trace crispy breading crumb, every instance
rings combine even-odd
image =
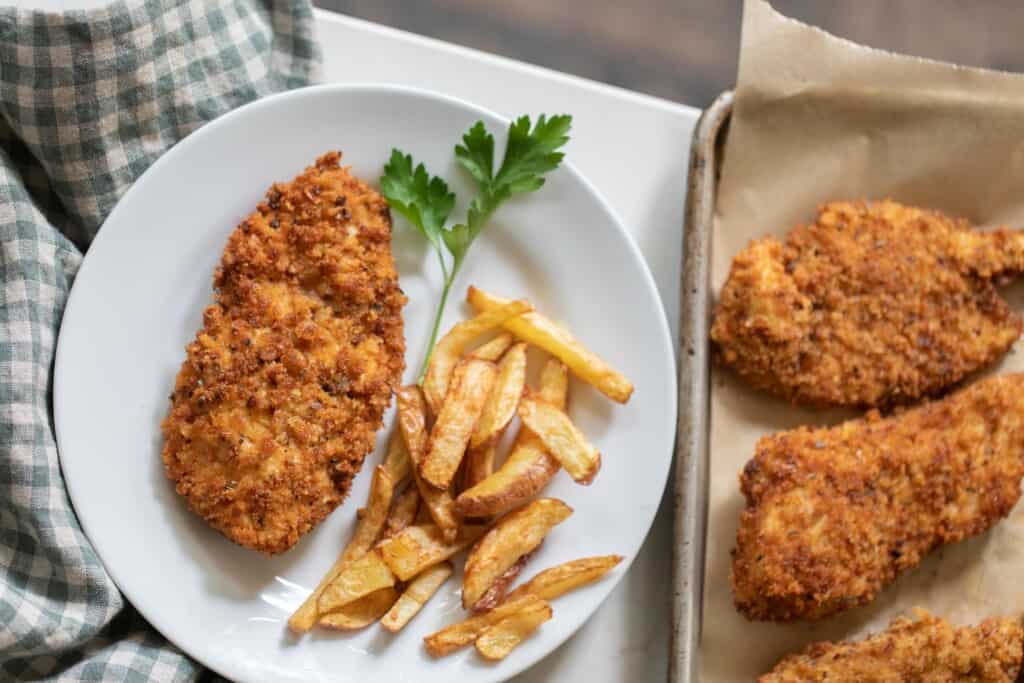
[[[835,202],[821,206],[815,223],[793,229],[783,242],[771,237],[754,241],[735,257],[715,312],[711,336],[716,345],[716,358],[756,387],[796,402],[820,405],[877,406],[910,402],[939,393],[1003,355],[1021,334],[1021,322],[998,293],[991,279],[1024,270],[1024,234],[1005,229],[987,233],[974,231],[966,221],[888,201],[874,202]]]
[[[170,413],[163,422],[165,470],[191,508],[234,542],[267,553],[285,552],[341,503],[373,444],[394,388],[400,383],[405,349],[401,312],[405,302],[390,249],[391,221],[388,205],[377,192],[339,166],[340,154],[332,151],[291,182],[274,184],[259,207],[232,232],[214,278],[217,302],[204,311],[203,326],[192,343],[177,378]]]
[[[990,618],[976,626],[954,629],[949,623],[918,609],[915,620],[896,618],[885,631],[860,641],[835,643],[821,642],[810,645],[801,653],[787,656],[770,673],[759,678],[759,683],[822,683],[854,681],[859,683],[1012,683],[1017,680],[1021,667],[1024,632],[1019,618]]]
[[[804,427],[763,437],[739,478],[747,507],[742,511],[733,558],[732,584],[737,609],[751,619],[778,621],[821,618],[871,601],[882,588],[936,547],[982,533],[1008,514],[1020,497],[1024,465],[1024,373],[986,378],[945,399],[884,419],[876,413],[829,428]]]

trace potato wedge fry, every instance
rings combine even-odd
[[[333,565],[318,585],[289,619],[289,626],[295,633],[302,633],[311,629],[319,616],[318,602],[325,589],[335,580],[345,566],[367,553],[381,532],[387,515],[393,493],[393,485],[386,466],[378,466],[374,472],[367,506],[360,515],[354,535]]]
[[[414,578],[408,585],[402,594],[381,620],[381,625],[387,630],[393,633],[399,631],[413,618],[448,579],[453,572],[453,565],[446,561],[428,568]]]
[[[469,447],[475,449],[500,436],[514,416],[525,386],[526,374],[526,343],[517,343],[508,350],[497,366],[497,375],[490,393],[487,398],[470,440]]]
[[[505,320],[501,325],[524,341],[535,345],[547,351],[561,360],[579,377],[596,388],[610,398],[621,403],[627,402],[633,391],[633,386],[628,379],[575,339],[569,332],[538,313],[530,312]],[[479,312],[500,310],[508,301],[471,286],[467,294],[467,301]]]
[[[425,453],[427,445],[428,432],[427,425],[427,405],[420,388],[415,385],[408,385],[399,388],[396,392],[397,418],[398,426],[404,440],[412,465],[420,461]]]
[[[504,332],[485,343],[480,345],[469,353],[467,357],[483,360],[488,360],[493,362],[497,362],[514,341],[512,333]]]
[[[395,536],[381,543],[378,550],[383,560],[395,575],[405,582],[430,567],[448,559],[472,543],[482,535],[485,529],[482,525],[466,525],[461,528],[455,541],[450,543],[445,541],[441,529],[435,525],[410,526]]]
[[[445,490],[449,488],[463,458],[472,433],[481,415],[497,376],[497,367],[489,361],[469,359],[459,363],[453,375],[450,389],[441,406],[435,423],[431,431],[426,454],[418,464],[419,475],[423,482],[439,490]]]
[[[497,437],[479,447],[469,449],[466,455],[463,482],[463,490],[467,490],[475,486],[492,474],[497,453]],[[456,497],[456,513],[459,509],[458,500]]]
[[[418,490],[414,483],[408,486],[395,500],[384,526],[383,535],[386,539],[393,536],[414,523],[420,506],[420,496]]]
[[[472,607],[473,613],[479,613],[492,609],[503,601],[510,587],[522,572],[526,565],[537,551],[539,547],[522,556],[490,585]]]
[[[469,553],[465,563],[462,600],[464,608],[472,608],[490,586],[523,556],[533,551],[551,530],[572,514],[572,509],[562,501],[550,498],[541,498],[504,516],[476,543]]]
[[[476,337],[500,326],[509,319],[533,310],[531,305],[525,301],[508,301],[490,307],[473,318],[457,324],[436,343],[423,382],[424,395],[435,416],[440,412],[441,405],[448,391],[450,379],[465,349]]]
[[[577,483],[585,485],[591,483],[599,471],[601,463],[600,454],[565,413],[546,402],[532,397],[524,397],[519,406],[518,412],[523,424],[539,437],[550,454],[556,458],[562,466]]]
[[[557,473],[561,467],[558,461],[548,453],[540,439],[527,428],[521,426],[507,458],[500,468],[489,477],[466,488],[456,499],[456,512],[463,517],[484,518],[495,516],[517,507],[543,489]],[[566,366],[557,360],[551,358],[545,365],[541,372],[539,397],[564,411],[567,401],[568,379]],[[469,464],[474,463],[471,450]]]
[[[395,488],[400,487],[411,474],[411,461],[408,449],[400,429],[396,425],[388,439],[386,456],[383,465],[387,470]]]
[[[540,387],[538,393],[539,397],[563,411],[566,409],[568,398],[568,369],[566,365],[556,359],[549,359],[543,367],[540,378]]]
[[[334,611],[320,617],[319,625],[332,630],[356,630],[364,628],[375,622],[390,610],[399,598],[398,592],[392,587],[386,587],[371,593]]]
[[[553,614],[551,606],[546,601],[532,606],[510,616],[485,630],[475,641],[476,650],[485,658],[494,661],[500,660],[507,656],[512,650],[533,633],[545,622],[551,619]]]
[[[621,562],[623,557],[619,555],[608,555],[583,558],[556,565],[539,573],[527,582],[517,588],[507,595],[506,601],[512,601],[530,594],[549,601],[559,597],[577,588],[598,580]]]
[[[491,610],[446,627],[424,638],[424,644],[429,654],[435,657],[445,656],[475,641],[480,634],[493,625],[521,611],[536,609],[536,605],[544,605],[544,601],[532,595],[526,595],[514,600],[507,600]]]
[[[394,585],[395,576],[384,561],[380,553],[376,549],[346,564],[341,571],[322,593],[317,603],[318,611],[322,614],[326,614],[373,592]]]
[[[383,530],[391,504],[393,493],[393,484],[390,476],[385,466],[380,465],[375,468],[371,485],[368,501],[351,540],[343,552],[342,557],[342,562],[350,562],[360,558],[370,550]]]
[[[411,461],[411,470],[422,500],[422,507],[426,508],[434,522],[441,528],[447,541],[454,541],[458,532],[459,521],[455,511],[454,499],[449,491],[435,489],[423,482],[419,474],[419,465],[425,455],[428,439],[426,427],[427,421],[426,413],[427,406],[419,387],[414,385],[400,388],[396,393],[398,410],[398,423],[406,443]]]

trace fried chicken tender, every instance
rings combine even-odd
[[[882,632],[857,642],[821,642],[810,645],[803,652],[786,657],[768,674],[759,678],[759,683],[805,683],[854,681],[861,683],[1015,683],[1021,668],[1024,633],[1019,618],[990,618],[976,626],[954,629],[949,623],[918,609],[915,620],[897,618]]]
[[[883,419],[876,413],[829,428],[804,427],[763,437],[739,478],[745,501],[733,554],[732,584],[736,608],[750,619],[776,621],[820,618],[866,603],[904,571],[916,566],[925,554],[942,545],[982,533],[1007,515],[1020,498],[1024,464],[1024,373],[986,378],[944,399]]]
[[[162,456],[167,474],[191,508],[225,536],[243,546],[271,554],[286,551],[342,502],[373,443],[394,388],[400,383],[405,349],[401,312],[405,302],[390,249],[391,221],[388,205],[377,192],[339,166],[340,154],[332,151],[291,182],[274,184],[259,207],[232,232],[214,278],[215,303],[204,311],[202,328],[187,349],[187,356],[177,376],[170,413],[161,425],[165,439]]]
[[[986,233],[973,230],[967,222],[889,201],[873,202],[833,202],[820,208],[815,223],[793,229],[782,242],[772,237],[756,240],[736,256],[717,305],[711,332],[717,359],[755,386],[795,402],[819,405],[880,406],[909,402],[939,393],[1003,355],[1021,334],[1021,322],[998,293],[992,279],[1024,272],[1024,232],[1002,229]]]

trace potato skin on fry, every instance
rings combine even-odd
[[[542,600],[530,594],[513,600],[507,600],[491,610],[448,626],[423,638],[428,653],[434,657],[445,656],[471,643],[488,628],[506,618],[521,611],[536,609],[537,605],[547,604]]]
[[[557,499],[548,498],[536,500],[504,516],[474,545],[466,560],[463,582],[463,606],[471,609],[488,589],[496,581],[523,556],[533,552],[552,529],[570,516],[573,511],[568,505]]]
[[[983,379],[949,397],[883,420],[876,413],[829,428],[800,428],[763,437],[740,479],[747,506],[741,516],[733,558],[732,582],[736,608],[750,619],[777,621],[820,618],[869,602],[900,574],[918,565],[923,556],[936,548],[984,532],[1009,513],[1020,497],[1024,472],[1024,375],[1014,374]]]
[[[803,652],[787,656],[769,673],[759,678],[759,683],[823,683],[849,681],[861,683],[888,683],[898,681],[902,683],[1014,683],[1020,674],[1024,635],[1019,618],[990,618],[976,626],[955,629],[946,621],[919,610],[916,620],[896,618],[885,631],[856,642],[821,642],[810,645]]]
[[[512,600],[529,594],[550,601],[571,591],[600,579],[624,559],[621,555],[609,555],[577,559],[557,565],[541,572],[506,596],[505,600]]]
[[[520,428],[506,460],[492,475],[462,492],[455,502],[456,511],[464,517],[484,518],[502,514],[518,506],[541,491],[552,479],[561,467],[558,461],[549,454],[537,435],[524,426]],[[543,368],[540,380],[539,398],[562,410],[566,409],[568,389],[568,372],[566,366],[556,359],[550,359]]]

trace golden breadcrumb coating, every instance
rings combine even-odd
[[[942,400],[884,419],[876,413],[829,428],[804,427],[763,437],[739,479],[747,504],[741,516],[733,558],[732,584],[737,609],[750,619],[780,621],[821,618],[868,602],[901,573],[917,565],[925,554],[939,546],[982,533],[1008,514],[1020,497],[1024,465],[1024,373],[986,378]]]
[[[1021,322],[999,295],[991,279],[1024,271],[1024,234],[1005,229],[987,233],[974,231],[967,222],[889,201],[873,202],[835,202],[821,206],[815,223],[793,229],[783,243],[772,237],[756,240],[736,256],[716,309],[711,336],[717,345],[715,357],[756,387],[797,402],[821,405],[876,406],[908,402],[937,394],[1004,354],[1021,334]]]
[[[976,626],[954,629],[949,623],[917,609],[916,620],[897,618],[882,632],[857,642],[821,642],[810,645],[803,652],[786,657],[768,674],[759,678],[759,683],[839,683],[843,682],[876,683],[1015,683],[1021,670],[1023,633],[1019,618],[990,618]]]
[[[192,343],[177,378],[170,413],[163,423],[165,469],[189,507],[232,541],[265,553],[285,552],[342,502],[373,443],[394,388],[400,383],[405,348],[401,312],[405,302],[390,249],[391,221],[388,205],[377,192],[339,166],[340,154],[332,151],[291,182],[273,185],[264,202],[232,232],[214,278],[217,302],[204,311],[203,326]]]

